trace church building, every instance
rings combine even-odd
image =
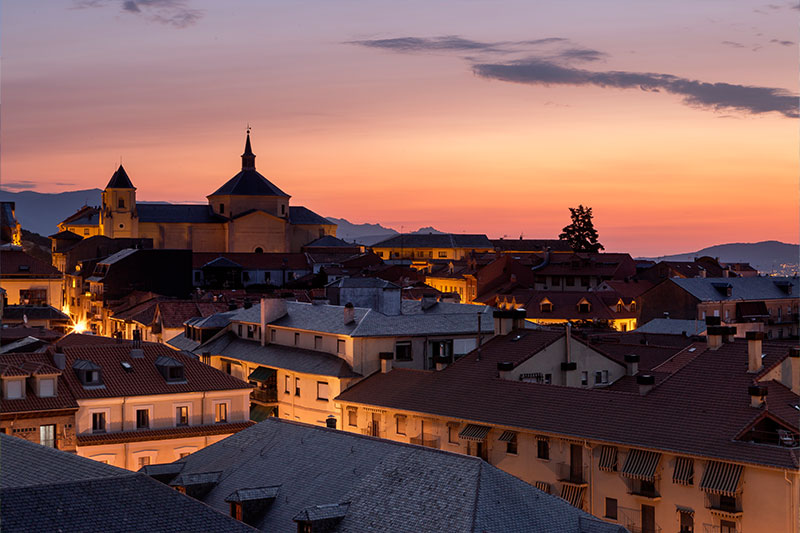
[[[98,208],[85,208],[59,224],[60,231],[70,231],[80,236],[99,234],[112,238],[152,238],[154,248],[190,249],[196,252],[299,252],[303,245],[327,235],[335,236],[337,226],[325,218],[302,206],[290,206],[290,196],[257,172],[248,131],[242,161],[241,171],[208,196],[208,205],[136,203],[136,189],[121,164],[102,193],[102,205]],[[97,227],[87,231],[87,224]]]

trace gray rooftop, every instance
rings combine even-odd
[[[151,531],[168,532],[201,531],[207,532],[253,531],[251,528],[144,475],[124,470],[75,455],[29,442],[17,437],[0,435],[0,458],[2,465],[0,472],[0,510],[3,532],[58,531],[95,531],[112,532]]]
[[[273,368],[278,368],[297,372],[338,377],[359,377],[344,360],[332,354],[311,350],[274,344],[263,346],[258,342],[244,340],[232,333],[228,333],[217,338],[212,339],[197,350],[199,352],[208,352]]]
[[[784,299],[798,298],[798,277],[738,277],[736,278],[671,278],[672,282],[702,301],[749,300]],[[716,286],[731,285],[731,295],[727,296],[720,292]],[[792,284],[791,290],[788,294],[778,286],[786,283]]]
[[[420,234],[412,233],[410,234],[398,234],[380,242],[374,244],[372,248],[466,248],[494,250],[494,246],[486,235],[478,234]]]
[[[184,474],[223,471],[218,484],[201,498],[203,502],[225,513],[229,508],[228,497],[240,489],[281,485],[278,496],[253,525],[264,531],[296,531],[295,519],[345,516],[329,530],[335,532],[391,531],[395,532],[460,531],[623,532],[625,528],[603,522],[571,506],[562,499],[547,494],[475,457],[379,439],[271,418],[182,459]]]
[[[704,321],[696,320],[673,319],[655,318],[632,331],[639,333],[668,334],[683,335],[681,334],[692,335],[704,335],[706,328]]]
[[[303,206],[289,206],[289,223],[296,225],[335,225],[334,223]]]
[[[140,222],[144,223],[148,222],[153,223],[218,223],[225,222],[225,218],[215,214],[208,204],[181,204],[137,203],[136,207]]]

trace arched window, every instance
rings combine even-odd
[[[125,201],[123,198],[119,198],[118,201],[118,208],[120,209],[124,209],[125,207]]]
[[[259,247],[256,247],[254,251],[254,253],[263,253],[263,248]]]

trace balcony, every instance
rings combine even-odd
[[[588,485],[588,467],[582,466],[579,468],[572,468],[571,463],[558,463],[556,466],[556,471],[559,481],[575,485]]]
[[[277,390],[253,389],[250,396],[251,400],[260,403],[264,404],[277,403]]]
[[[723,530],[720,526],[704,523],[701,530],[696,528],[696,531],[704,533],[742,533],[738,528],[732,528],[729,526]]]
[[[741,497],[739,496],[735,497],[716,494],[707,493],[706,498],[706,507],[710,510],[712,514],[725,518],[737,518],[743,515]]]
[[[662,533],[662,528],[655,523],[645,524],[642,521],[642,514],[640,509],[629,508],[620,506],[618,509],[618,515],[617,522],[624,525],[631,533]]]
[[[412,437],[409,442],[412,444],[438,449],[440,441],[438,437],[433,436],[429,435],[421,435],[418,437]]]

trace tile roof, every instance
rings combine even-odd
[[[31,320],[53,320],[68,321],[71,319],[65,313],[51,306],[11,305],[13,306],[6,306],[3,311],[3,319],[6,321],[22,321],[24,316]]]
[[[798,277],[738,277],[736,278],[672,278],[667,281],[673,283],[695,297],[702,301],[722,301],[731,300],[735,301],[748,300],[785,299],[798,299]],[[716,288],[715,284],[719,286],[730,285],[732,294],[728,297]],[[792,285],[790,295],[779,287],[779,283],[787,283]]]
[[[491,241],[496,250],[507,252],[545,252],[548,248],[552,251],[557,252],[571,252],[572,250],[569,244],[565,241],[554,239],[502,239],[492,239]]]
[[[285,193],[254,169],[243,169],[219,188],[208,196],[211,197],[218,195],[259,196],[271,196],[290,197]]]
[[[173,204],[137,203],[137,211],[140,223],[222,223],[228,220],[214,213],[210,206],[206,204],[189,205],[187,204]]]
[[[432,234],[405,233],[392,236],[385,240],[374,244],[372,248],[468,248],[493,250],[494,246],[490,240],[485,235],[479,234],[450,234],[452,233]]]
[[[53,266],[20,250],[2,250],[2,259],[0,262],[0,277],[7,278],[47,278],[60,279],[62,276],[61,272]]]
[[[217,435],[232,434],[250,427],[253,423],[249,421],[245,422],[194,426],[189,426],[149,430],[140,430],[108,433],[82,434],[77,436],[77,445],[82,446],[102,445],[132,442],[151,441]]]
[[[335,226],[336,224],[307,208],[303,206],[289,206],[289,222],[294,225],[331,225]]]
[[[63,334],[53,330],[41,327],[34,327],[16,326],[14,327],[0,327],[0,345],[4,345],[10,342],[28,337],[32,337],[52,342],[62,337]]]
[[[134,358],[130,357],[131,345],[88,345],[62,346],[66,359],[66,368],[64,376],[75,397],[80,399],[163,394],[250,388],[249,384],[204,364],[194,357],[160,344],[142,343],[144,358]],[[83,387],[72,367],[77,360],[87,360],[101,367],[104,387],[87,389]],[[155,360],[160,356],[168,356],[183,363],[186,381],[179,383],[167,383],[156,367]],[[121,365],[122,360],[127,362],[133,367],[131,372],[126,371]]]
[[[304,248],[308,248],[323,247],[321,248],[338,247],[359,248],[359,245],[347,242],[331,235],[326,235],[305,245]]]
[[[496,294],[497,303],[515,301],[518,306],[525,309],[527,318],[532,319],[612,320],[632,318],[636,318],[636,312],[625,309],[619,312],[616,311],[616,304],[620,298],[617,294],[609,295],[607,290],[606,294],[590,291],[547,291],[520,288],[512,291],[508,294]],[[590,303],[590,308],[588,312],[579,312],[578,304],[584,300]],[[540,305],[545,298],[552,304],[552,311],[543,311]]]
[[[747,387],[753,383],[753,375],[747,373],[747,342],[737,340],[714,351],[698,348],[678,366],[677,370],[644,395],[603,389],[583,389],[541,384],[506,381],[496,377],[496,363],[505,360],[506,354],[483,349],[479,362],[474,351],[440,372],[395,369],[386,374],[375,374],[340,394],[336,401],[386,407],[405,411],[425,413],[479,423],[589,439],[637,447],[785,468],[794,468],[793,449],[733,440],[759,411],[751,406]],[[764,342],[765,367],[789,353],[790,346]]]
[[[269,344],[263,346],[258,342],[243,340],[231,332],[213,339],[194,350],[198,354],[206,352],[216,355],[247,361],[272,368],[281,369],[310,374],[333,376],[342,378],[353,377],[360,377],[360,374],[355,373],[347,362],[333,354],[288,346]]]
[[[199,317],[201,318],[210,316],[217,313],[226,311],[228,308],[228,303],[220,302],[187,301],[177,300],[166,300],[158,302],[158,316],[163,327],[168,328],[180,328],[188,319]]]
[[[56,344],[56,348],[61,348],[71,346],[96,345],[116,345],[121,344],[119,340],[112,338],[86,333],[71,333],[62,337]]]
[[[521,531],[562,532],[587,531],[610,532],[625,531],[618,526],[605,523],[474,457],[270,418],[250,428],[196,452],[176,463],[184,465],[180,476],[221,471],[218,482],[201,500],[214,508],[226,513],[229,508],[228,498],[239,489],[280,485],[278,495],[253,524],[263,531],[295,531],[293,520],[341,517],[330,532],[397,531]],[[590,524],[598,529],[586,529],[583,524]]]
[[[38,531],[89,531],[119,532],[140,531],[179,532],[193,531],[215,532],[256,531],[234,519],[174,490],[143,474],[135,473],[10,436],[0,434],[0,457],[3,467],[0,473],[0,512],[2,516],[4,533]]]
[[[99,225],[99,218],[100,210],[98,207],[90,206],[82,206],[77,212],[63,220],[60,224],[69,225]]]
[[[216,259],[222,257],[226,258],[236,263],[245,269],[260,269],[279,270],[284,267],[295,270],[306,269],[310,269],[308,258],[304,253],[227,253],[205,252],[196,252],[192,254],[192,269],[199,269]]]

